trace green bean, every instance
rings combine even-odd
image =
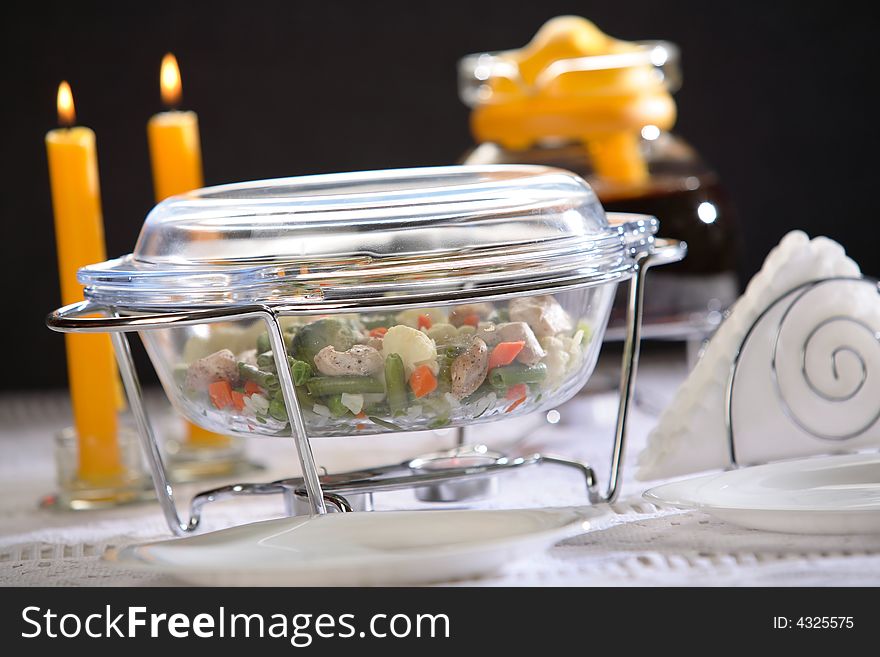
[[[408,405],[408,393],[406,385],[405,369],[401,356],[395,353],[387,356],[385,363],[385,384],[387,388],[387,400],[393,416],[404,414]]]
[[[341,399],[341,395],[332,395],[325,398],[325,404],[333,416],[339,418],[351,413],[350,409],[343,405]]]
[[[403,429],[398,425],[375,416],[369,416],[368,419],[375,424],[394,431],[402,431]]]
[[[428,423],[427,428],[432,429],[439,429],[446,426],[450,423],[450,419],[448,415],[442,415],[432,420]]]
[[[366,415],[371,416],[381,416],[390,414],[390,407],[384,402],[377,402],[375,403],[366,403],[363,410]]]
[[[241,377],[247,380],[253,381],[265,389],[272,391],[276,390],[280,385],[276,374],[264,371],[247,363],[239,362],[238,369]]]
[[[271,417],[281,421],[287,421],[288,417],[286,405],[282,393],[279,389],[274,394],[270,402],[268,413]],[[302,387],[296,387],[296,395],[301,409],[306,410],[311,410],[318,401],[313,397]]]
[[[545,363],[539,363],[529,366],[520,364],[516,364],[494,368],[489,374],[489,380],[492,386],[496,388],[506,388],[517,384],[524,383],[529,384],[542,382],[546,378],[547,370]]]
[[[298,400],[301,408],[305,410],[312,410],[313,406],[319,402],[309,394],[305,387],[301,386],[297,386],[295,389]]]
[[[310,394],[321,397],[329,395],[348,393],[352,394],[373,393],[383,393],[385,389],[381,379],[370,376],[351,376],[326,376],[310,378],[305,384]]]
[[[276,372],[275,362],[273,352],[270,350],[257,355],[257,367],[265,371],[272,372]]]
[[[270,402],[268,412],[271,417],[277,420],[285,422],[288,420],[288,415],[282,392],[279,390],[275,394]]]
[[[452,382],[451,371],[451,366],[455,359],[459,355],[458,353],[452,354],[448,348],[444,353],[438,354],[438,383],[437,392],[442,394],[451,391]],[[463,350],[458,351],[463,352]]]

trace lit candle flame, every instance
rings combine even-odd
[[[59,85],[57,95],[57,111],[59,124],[69,127],[73,125],[76,119],[75,110],[71,88],[67,81],[62,81]]]
[[[181,99],[182,93],[182,86],[179,68],[175,56],[171,53],[167,53],[162,60],[160,72],[160,79],[161,97],[164,104],[168,107],[174,107],[178,105]]]

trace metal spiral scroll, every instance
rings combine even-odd
[[[880,420],[880,291],[874,279],[841,277],[812,281],[790,291],[769,306],[756,320],[745,337],[736,356],[729,381],[727,419],[732,462],[736,463],[733,424],[733,390],[746,350],[752,347],[751,339],[762,339],[759,327],[779,316],[777,327],[770,326],[766,334],[770,342],[770,381],[781,410],[791,422],[811,437],[825,441],[843,442],[863,435]],[[757,343],[759,350],[766,349],[766,344]]]

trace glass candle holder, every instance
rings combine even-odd
[[[76,431],[73,427],[68,427],[56,433],[54,439],[54,455],[58,490],[44,497],[39,504],[45,508],[73,511],[103,509],[152,500],[155,496],[152,484],[144,469],[137,433],[132,427],[120,425],[118,435],[122,472],[102,482],[82,480],[78,474],[78,443]]]
[[[197,440],[187,439],[186,426],[181,426],[180,433],[166,440],[164,444],[164,451],[172,482],[185,483],[239,476],[264,470],[264,466],[248,459],[243,440],[232,436],[222,436],[205,431],[210,436],[219,436],[223,441]]]

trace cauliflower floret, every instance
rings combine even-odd
[[[546,385],[551,389],[559,386],[581,363],[583,352],[580,344],[584,334],[580,330],[574,337],[560,336],[548,336],[540,339],[540,343],[547,355],[541,360],[547,367]]]
[[[548,388],[552,389],[560,385],[565,378],[571,356],[560,338],[552,336],[541,338],[540,343],[546,354],[542,361],[547,367],[547,375],[545,381]]]
[[[397,325],[389,328],[382,341],[382,357],[387,360],[389,354],[397,354],[402,358],[407,378],[419,364],[428,364],[436,374],[438,370],[436,344],[425,333],[410,327],[402,325]]]

